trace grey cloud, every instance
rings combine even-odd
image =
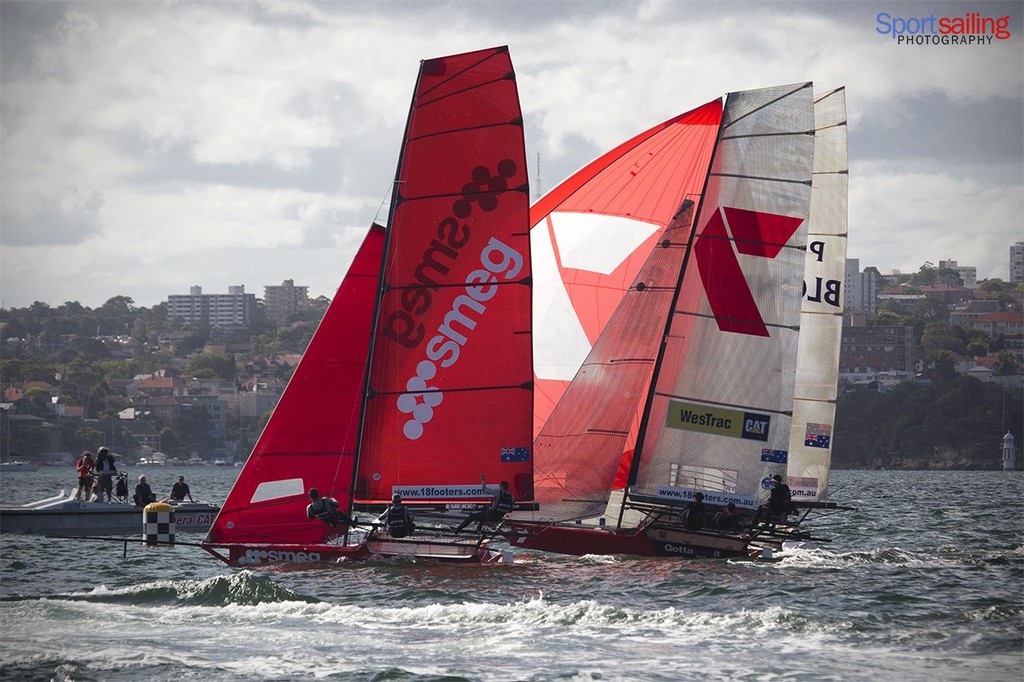
[[[6,246],[55,245],[66,245],[82,243],[100,232],[100,227],[98,215],[104,203],[102,194],[93,188],[81,187],[68,187],[56,188],[47,196],[36,196],[37,204],[29,214],[8,210],[12,203],[6,195],[15,190],[5,186],[3,190],[3,207],[0,211],[0,223],[3,227],[0,233],[0,243]]]
[[[1024,108],[1020,97],[1007,97],[984,101],[956,101],[941,93],[934,92],[893,102],[893,106],[870,110],[862,120],[850,127],[850,154],[865,158],[925,159],[948,163],[990,163],[1008,162],[1020,164],[1024,161]]]

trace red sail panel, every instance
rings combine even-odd
[[[307,520],[308,488],[317,487],[322,495],[336,497],[344,510],[348,506],[363,384],[385,235],[383,227],[372,225],[252,453],[241,472],[207,538],[212,543],[278,542],[313,543],[325,541],[333,530],[321,521]]]
[[[532,413],[531,262],[528,223],[529,200],[523,127],[513,69],[506,47],[424,61],[414,97],[395,188],[378,317],[374,341],[356,483],[356,498],[368,502],[388,501],[395,491],[412,500],[479,499],[481,475],[491,484],[507,479],[517,500],[532,498]]]
[[[702,189],[722,113],[722,101],[715,100],[642,132],[588,164],[539,200],[531,209],[535,280],[535,362],[536,366],[535,433],[541,428],[653,248],[661,233],[686,197],[694,198]]]
[[[634,427],[637,412],[642,408],[663,335],[664,321],[669,314],[691,231],[694,203],[687,200],[679,214],[664,231],[635,280],[606,326],[586,360],[535,441],[536,465],[535,475],[536,497],[544,517],[565,520],[599,515],[605,508],[618,475],[628,436]]]

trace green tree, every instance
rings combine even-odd
[[[937,322],[947,322],[949,318],[949,309],[947,305],[935,298],[926,296],[915,304],[913,316],[926,323]]]
[[[54,413],[51,407],[51,397],[49,392],[41,388],[32,388],[26,391],[21,401],[22,409],[27,413],[45,419],[52,417]]]
[[[935,359],[938,353],[946,351],[965,355],[967,350],[964,331],[941,322],[926,324],[920,343],[920,353],[922,358],[929,362]]]
[[[162,452],[173,454],[178,454],[180,449],[181,442],[181,438],[177,430],[168,426],[160,429],[160,448]]]
[[[1011,352],[1004,350],[999,352],[996,362],[993,368],[995,375],[1012,375],[1018,372],[1019,366]]]
[[[205,352],[193,356],[186,365],[185,371],[187,376],[201,378],[208,378],[219,377],[225,379],[235,379],[236,373],[234,358],[225,355]]]
[[[104,443],[105,437],[103,432],[90,426],[82,426],[77,429],[74,434],[74,442],[75,452],[81,452],[85,450],[95,451],[98,446]]]

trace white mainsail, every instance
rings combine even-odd
[[[848,188],[847,123],[844,87],[815,97],[815,150],[808,236],[808,247],[805,280],[806,289],[801,311],[800,332],[793,415],[788,461],[788,482],[796,500],[823,500],[827,498],[830,460],[838,382],[838,368],[843,316],[843,284],[847,246],[847,192]]]

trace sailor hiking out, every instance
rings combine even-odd
[[[340,510],[338,501],[330,497],[321,497],[317,488],[310,488],[308,495],[311,501],[306,510],[307,516],[310,520],[318,519],[331,526],[336,529],[339,524],[352,525],[353,521],[346,513]]]
[[[483,523],[498,523],[513,509],[516,500],[509,490],[509,485],[507,481],[502,481],[499,486],[489,506],[485,509],[471,513],[453,532],[460,533],[469,525],[474,522],[478,522],[477,533],[482,532]],[[487,491],[483,478],[481,482],[483,487]]]

